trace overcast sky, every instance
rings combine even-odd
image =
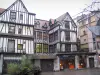
[[[70,15],[73,16],[81,11],[82,11],[83,8],[87,7],[87,5],[90,5],[93,0],[22,0],[26,7],[29,11],[30,12],[36,13],[36,18],[48,20],[51,18],[54,19],[67,12],[69,12]],[[12,4],[15,0],[0,0],[0,8],[6,8]]]

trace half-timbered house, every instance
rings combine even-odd
[[[71,17],[68,12],[55,19],[50,19],[49,21],[45,20],[37,19],[35,17],[36,14],[28,12],[27,8],[25,6],[21,0],[16,0],[13,4],[6,9],[4,9],[0,8],[0,73],[6,72],[7,67],[7,63],[14,62],[15,62],[19,63],[22,55],[25,54],[27,54],[28,55],[30,59],[34,60],[34,64],[40,67],[42,71],[58,71],[61,69],[67,68],[72,69],[77,69],[81,66],[89,66],[88,57],[87,58],[88,53],[80,52],[77,51],[77,27],[75,23]],[[83,61],[85,59],[86,64],[85,65]]]
[[[62,15],[56,19],[54,20],[51,19],[49,23],[50,23],[49,26],[50,26],[49,35],[49,51],[53,53],[56,53],[57,58],[54,60],[54,70],[57,71],[55,70],[59,70],[62,68],[60,67],[66,68],[70,68],[69,64],[67,63],[70,63],[74,65],[75,67],[75,56],[72,56],[74,55],[70,53],[77,51],[77,42],[76,38],[77,40],[76,34],[77,36],[77,27],[73,20],[69,14],[68,12]]]
[[[24,54],[33,54],[34,52],[34,40],[33,42],[34,38],[33,34],[34,28],[34,20],[35,14],[33,13],[28,12],[27,8],[25,6],[21,0],[16,0],[13,4],[6,9],[1,9],[0,12],[1,10],[0,15],[0,59],[1,57],[0,62],[0,72],[1,74],[3,70],[4,72],[7,66],[7,63],[12,62],[16,62],[16,61],[21,59],[21,55]]]

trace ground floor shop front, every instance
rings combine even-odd
[[[30,56],[28,57],[32,60],[34,60],[33,63],[35,65],[40,67],[42,72],[54,71],[58,71],[66,69],[77,69],[88,68],[92,68],[99,67],[100,65],[100,63],[97,61],[100,60],[99,56],[95,55],[97,54],[91,55],[93,54],[89,55],[91,54],[79,54],[81,55],[77,54],[66,54],[52,55],[48,54],[50,55],[39,55],[33,56],[33,55],[30,57]],[[7,64],[11,62],[15,62],[19,63],[20,59],[21,61],[21,57],[22,55],[17,54],[19,55],[11,54],[13,55],[9,54],[10,55],[5,54],[1,54],[0,57],[1,58],[0,61],[0,73],[6,72],[7,66]]]
[[[65,69],[78,69],[89,68],[93,68],[97,67],[97,58],[96,57],[98,56],[94,55],[90,55],[86,54],[87,55],[83,54],[78,55],[80,54],[74,55],[76,54],[69,54],[71,55],[67,54],[62,54],[60,55],[55,55],[55,58],[51,58],[49,57],[50,58],[46,57],[44,59],[44,57],[39,59],[35,59],[35,65],[39,66],[41,69],[41,71],[45,72],[50,71],[59,71]]]

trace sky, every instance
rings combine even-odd
[[[86,7],[92,3],[94,1],[92,0],[22,0],[29,12],[35,13],[36,14],[36,18],[41,19],[47,20],[51,19],[55,19],[63,14],[67,12],[69,12],[70,15],[73,16],[82,11],[82,9]],[[0,0],[0,8],[5,8],[5,9],[11,5],[14,1],[17,1],[15,0]]]

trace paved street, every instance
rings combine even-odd
[[[41,74],[43,75],[100,75],[100,69],[84,69],[80,70],[66,70],[59,72],[45,72]]]

